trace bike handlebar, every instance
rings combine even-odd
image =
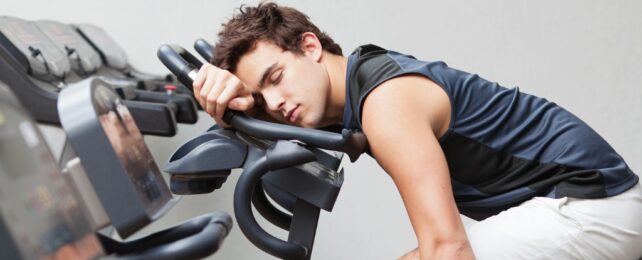
[[[305,128],[269,122],[251,118],[240,112],[227,109],[224,115],[223,120],[238,130],[256,137],[273,140],[284,140],[294,139],[318,147],[343,152],[347,154],[352,162],[356,161],[360,155],[364,152],[367,146],[367,141],[364,135],[360,132],[354,132],[344,128],[341,133],[337,133],[315,129]],[[175,45],[162,45],[159,49],[157,54],[162,63],[185,85],[191,87],[201,65],[199,60],[182,47]]]

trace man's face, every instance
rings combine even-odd
[[[280,122],[310,128],[320,127],[326,109],[330,86],[328,74],[315,55],[307,51],[303,54],[298,54],[288,51],[283,51],[280,47],[265,41],[259,41],[254,49],[242,56],[237,66],[235,74],[238,78],[254,91],[262,94],[265,103],[264,108],[267,113]]]

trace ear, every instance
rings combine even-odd
[[[319,62],[322,58],[323,52],[322,46],[318,38],[314,33],[310,32],[306,32],[302,34],[301,48],[306,56],[312,57],[315,61]]]

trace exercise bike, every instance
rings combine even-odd
[[[243,171],[236,184],[234,195],[234,210],[237,222],[242,232],[255,246],[274,256],[285,259],[310,259],[313,247],[320,210],[331,211],[337,198],[343,182],[343,170],[339,168],[343,152],[347,154],[351,161],[355,161],[366,149],[367,143],[364,134],[344,129],[339,133],[284,125],[251,118],[240,112],[228,110],[224,115],[224,121],[234,128],[228,129],[214,128],[191,139],[177,149],[164,167],[164,171],[170,174],[170,188],[173,193],[182,194],[201,194],[211,192],[221,187],[233,169],[241,168]],[[158,57],[185,86],[191,86],[201,62],[190,53],[178,46],[162,45],[158,51]],[[274,237],[259,226],[251,209],[252,204],[265,219],[289,232],[287,241]],[[279,210],[267,197],[287,211]],[[321,149],[342,152],[333,155]]]

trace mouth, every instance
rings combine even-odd
[[[299,106],[297,105],[296,107],[289,111],[289,112],[286,117],[286,119],[292,123],[296,122],[296,119],[297,121],[299,115],[299,111],[298,110]]]

